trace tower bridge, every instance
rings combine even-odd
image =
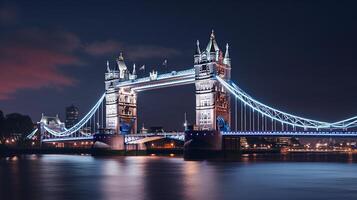
[[[148,76],[137,78],[135,63],[129,71],[122,53],[116,60],[116,65],[112,68],[107,61],[107,70],[105,74],[105,91],[93,107],[78,123],[67,129],[59,119],[43,116],[38,125],[38,130],[31,133],[28,138],[35,137],[37,132],[41,142],[71,141],[82,140],[95,140],[94,134],[114,135],[123,137],[122,141],[127,144],[133,144],[148,141],[147,137],[166,138],[185,140],[185,149],[208,149],[219,150],[222,146],[222,137],[228,136],[247,137],[256,136],[277,137],[311,137],[315,136],[330,137],[356,137],[357,116],[336,122],[326,122],[297,116],[274,108],[264,104],[249,95],[231,80],[231,61],[229,53],[229,47],[227,43],[224,51],[219,48],[214,32],[212,31],[206,48],[201,48],[198,40],[193,58],[193,68],[189,66],[187,70],[177,71],[161,74],[157,71],[151,71]],[[193,130],[185,130],[185,132],[167,133],[159,133],[138,134],[137,125],[137,92],[181,85],[195,84],[196,110],[195,122]],[[235,119],[232,123],[232,111]]]

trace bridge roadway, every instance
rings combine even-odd
[[[115,86],[118,88],[130,88],[136,92],[159,88],[174,86],[189,84],[193,84],[195,81],[195,70],[196,69],[192,68],[191,69],[179,71],[173,71],[169,73],[162,74],[158,74],[157,77],[152,77],[150,76],[133,80],[131,80],[120,82]]]
[[[145,138],[152,137],[156,137],[156,139],[167,138],[175,139],[184,141],[184,132],[170,132],[164,133],[166,132],[162,133],[155,133],[137,134],[133,134],[125,135],[125,143],[131,144],[135,144],[138,142],[133,142]],[[57,137],[45,139],[44,139],[41,141],[46,143],[54,142],[68,142],[75,141],[88,140],[92,140],[95,138],[92,136],[83,136],[81,137],[63,137],[61,138]]]
[[[178,140],[184,141],[185,133],[183,132],[169,132],[167,133],[152,133],[140,134],[136,134],[126,135],[125,138],[125,143],[128,144],[132,144],[143,143],[149,141],[145,138],[154,137],[157,139],[161,139],[166,138]]]
[[[222,132],[223,137],[224,136],[231,136],[250,137],[357,137],[357,132],[353,131],[238,131],[236,132]]]
[[[226,136],[249,137],[357,137],[357,132],[351,131],[294,131],[254,131],[256,132],[250,131],[239,131],[235,132],[222,132],[222,136]],[[173,133],[152,133],[142,134],[126,135],[125,142],[128,144],[134,144],[144,142],[149,140],[144,138],[150,137],[154,137],[158,139],[164,138],[168,138],[180,140],[184,141],[185,133],[183,132],[175,132]],[[200,134],[198,133],[191,133],[194,134]]]
[[[77,141],[92,140],[95,138],[92,136],[84,136],[80,137],[65,137],[59,138],[57,137],[44,139],[41,141],[45,143],[56,142],[64,142]]]
[[[251,137],[357,137],[357,132],[353,131],[295,131],[297,132],[291,131],[238,131],[236,132],[222,132],[222,136],[228,136]],[[146,142],[148,141],[147,137],[155,137],[155,140],[159,139],[166,138],[174,139],[184,141],[185,133],[183,132],[166,132],[162,133],[155,133],[137,134],[133,134],[125,135],[125,144],[134,144]],[[85,140],[93,140],[93,136],[84,136],[82,137],[73,137],[57,138],[43,139],[43,142],[65,142]]]

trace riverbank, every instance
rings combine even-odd
[[[159,156],[182,157],[186,160],[201,160],[224,161],[240,161],[245,162],[246,160],[255,161],[295,161],[328,162],[332,161],[353,162],[357,161],[357,153],[349,152],[328,152],[324,151],[312,152],[281,152],[277,150],[263,151],[251,151],[246,150],[238,151],[226,151],[199,153],[199,155],[194,155],[190,157],[185,157],[183,149],[160,149],[138,150],[112,150],[104,149],[82,148],[26,148],[8,148],[0,147],[0,157],[6,157],[26,155],[49,155],[53,154],[74,155],[88,155],[97,157],[108,156]]]
[[[113,150],[105,149],[83,148],[14,148],[0,147],[0,156],[24,155],[29,154],[75,154],[79,155],[84,154],[89,154],[95,156],[135,156],[156,155],[183,155],[183,149],[160,149],[138,150]]]

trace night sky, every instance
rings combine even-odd
[[[34,122],[39,121],[42,112],[50,116],[59,113],[63,120],[65,107],[73,104],[78,106],[82,115],[87,112],[104,91],[104,75],[107,60],[114,66],[115,58],[123,51],[127,66],[131,69],[134,62],[139,66],[145,64],[147,68],[146,75],[152,69],[156,69],[160,72],[185,69],[192,67],[196,40],[200,39],[201,47],[206,47],[211,30],[214,29],[219,46],[223,50],[226,42],[230,43],[230,53],[232,60],[232,79],[243,89],[253,97],[273,107],[305,117],[326,121],[333,121],[357,115],[357,82],[356,78],[357,66],[357,4],[353,1],[262,1],[146,1],[81,1],[77,0],[45,1],[0,1],[0,109],[6,113],[17,112],[30,115]],[[139,129],[142,122],[147,126],[161,125],[169,129],[182,129],[184,112],[188,112],[188,120],[194,122],[194,85],[189,85],[138,93]],[[164,67],[161,62],[168,59],[168,66]]]

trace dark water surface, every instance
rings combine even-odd
[[[357,165],[353,158],[332,162],[328,159],[319,160],[307,158],[297,158],[285,160],[281,159],[263,160],[245,156],[240,162],[185,161],[181,158],[149,156],[145,157],[113,157],[99,158],[90,156],[68,155],[30,155],[4,158],[0,158],[0,199],[95,199],[117,199],[130,200],[153,199],[195,199],[199,200],[212,199],[240,199],[245,200],[250,199],[265,200],[318,199],[357,200]]]

